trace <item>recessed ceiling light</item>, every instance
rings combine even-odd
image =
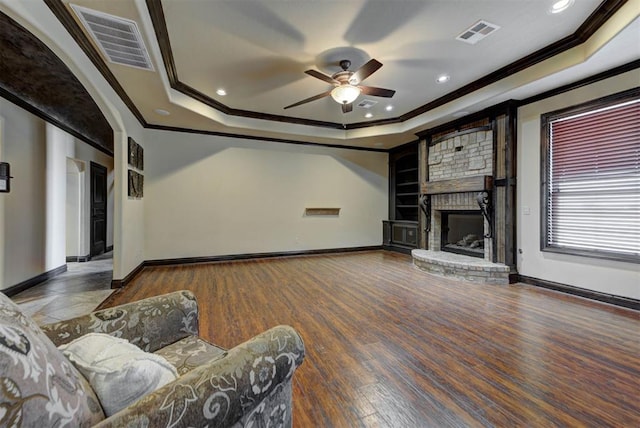
[[[386,111],[392,111],[394,107],[391,105],[387,105],[385,108]]]
[[[372,145],[375,147],[383,147],[384,144],[381,142],[376,142]]]
[[[562,12],[569,8],[574,2],[574,0],[560,0],[553,3],[549,10],[550,13],[554,14]]]
[[[458,118],[458,117],[462,117],[467,115],[470,114],[468,111],[459,111],[454,113],[453,112],[452,116]]]
[[[373,116],[374,115],[370,112],[369,112],[365,114],[365,118],[372,118]]]
[[[222,88],[220,88],[216,90],[217,95],[222,96],[226,96],[227,94],[226,90]]]
[[[155,112],[156,113],[163,116],[167,116],[170,115],[170,112],[166,110],[162,109],[156,109]]]
[[[450,76],[446,74],[441,74],[436,78],[436,82],[440,84],[448,82],[450,80]]]

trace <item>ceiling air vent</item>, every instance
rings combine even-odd
[[[378,103],[378,102],[373,100],[367,99],[363,99],[362,101],[357,104],[357,106],[363,108],[368,109]]]
[[[153,71],[154,69],[136,22],[126,19],[75,5],[70,5],[102,52],[110,62]]]
[[[474,24],[469,28],[456,37],[456,39],[470,44],[475,44],[479,41],[486,37],[500,28],[500,26],[493,24],[483,20],[480,20]]]

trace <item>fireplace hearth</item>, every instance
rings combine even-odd
[[[484,258],[484,220],[481,211],[443,211],[441,214],[441,250],[475,257]]]

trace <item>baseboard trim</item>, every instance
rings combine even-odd
[[[37,276],[27,280],[3,290],[1,291],[6,295],[11,297],[21,292],[26,290],[54,277],[67,271],[67,264],[59,266],[59,267],[43,273]]]
[[[113,251],[113,245],[109,246],[107,246],[105,252],[106,253]]]
[[[66,257],[66,261],[67,263],[72,262],[86,262],[90,261],[91,257],[88,255],[84,256],[68,256]]]
[[[353,247],[332,249],[312,250],[282,252],[241,254],[231,255],[165,259],[147,260],[142,262],[123,279],[113,279],[111,283],[111,288],[114,289],[122,288],[129,284],[145,267],[179,265],[243,260],[282,257],[290,257],[312,255],[352,252],[380,250],[383,246],[364,246],[360,247]]]
[[[527,284],[562,292],[598,301],[635,310],[640,311],[640,300],[600,292],[551,281],[530,277],[522,275],[518,275],[518,281]]]
[[[122,279],[112,279],[111,284],[111,289],[117,289],[125,287],[129,283],[144,269],[146,262],[143,261],[127,275]]]
[[[416,248],[410,248],[397,246],[391,245],[383,245],[382,248],[384,250],[396,252],[410,255],[412,250]]]
[[[314,250],[289,251],[285,252],[253,253],[218,256],[194,257],[185,258],[165,259],[148,260],[144,262],[144,266],[163,266],[185,264],[210,263],[217,262],[255,259],[284,257],[289,257],[313,255],[352,252],[380,250],[383,246],[363,246],[361,247],[355,247],[328,249]]]

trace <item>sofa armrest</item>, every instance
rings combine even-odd
[[[97,427],[146,426],[230,426],[242,419],[246,422],[257,419],[279,419],[290,427],[291,415],[291,379],[296,368],[302,363],[305,351],[302,340],[295,330],[288,326],[277,326],[228,351],[225,356],[195,369],[101,422]],[[270,401],[270,405],[266,410],[264,402]]]
[[[56,346],[60,346],[88,333],[104,333],[126,339],[146,351],[151,352],[188,336],[198,334],[198,313],[197,302],[194,295],[189,291],[184,290],[149,298],[126,304],[93,312],[89,314],[68,320],[41,326],[44,333],[53,341]]]

